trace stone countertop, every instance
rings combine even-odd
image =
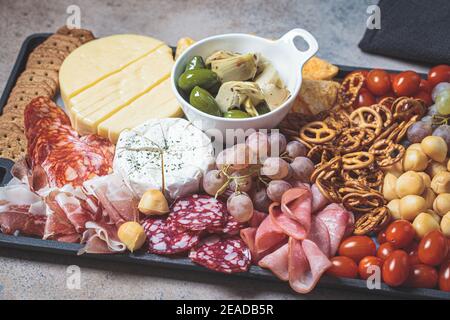
[[[365,10],[377,0],[323,0],[281,1],[221,0],[161,1],[118,0],[97,1],[87,0],[39,0],[0,0],[0,34],[2,41],[0,52],[0,89],[4,87],[23,40],[30,34],[40,32],[53,32],[67,21],[66,9],[69,5],[76,4],[80,7],[82,27],[93,30],[97,37],[118,33],[134,33],[150,35],[175,45],[179,37],[188,36],[197,39],[216,34],[235,32],[251,33],[270,38],[277,38],[292,28],[299,27],[309,30],[317,39],[320,47],[318,56],[337,64],[405,70],[410,69],[421,71],[426,70],[423,66],[383,57],[366,54],[360,51],[357,45],[364,32],[368,15]],[[304,296],[294,294],[285,283],[268,283],[232,277],[157,269],[145,270],[141,267],[117,265],[77,263],[81,269],[80,289],[68,289],[67,282],[68,277],[67,266],[74,264],[69,258],[0,248],[0,298],[7,299],[195,299],[377,299],[378,295],[318,288],[312,294]]]

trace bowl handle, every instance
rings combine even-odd
[[[278,41],[286,44],[290,46],[297,51],[296,56],[297,54],[298,64],[302,65],[308,60],[317,52],[319,47],[317,42],[313,35],[304,29],[297,28],[291,30],[281,37]],[[308,49],[306,51],[302,51],[297,48],[294,43],[294,39],[297,37],[302,37],[306,41],[308,45]]]

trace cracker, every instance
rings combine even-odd
[[[27,69],[31,68],[46,69],[50,70],[59,71],[59,69],[63,61],[63,60],[56,57],[33,57],[28,59],[26,67]]]
[[[53,40],[66,41],[71,43],[77,47],[81,46],[82,44],[81,40],[75,37],[72,37],[68,35],[57,34],[57,33],[52,35],[48,38],[50,38]]]
[[[14,123],[3,120],[0,116],[0,130],[4,130],[8,131],[13,132],[23,133],[23,131],[19,126]]]
[[[66,25],[57,30],[57,34],[60,34],[70,36],[79,39],[83,44],[92,40],[96,38],[90,30],[74,28],[70,28]]]
[[[28,102],[13,102],[15,101],[8,103],[3,107],[3,114],[11,112],[16,113],[22,113],[25,109],[28,104]]]
[[[28,104],[31,100],[35,98],[35,96],[25,94],[17,93],[19,94],[10,95],[8,99],[7,104],[14,103],[24,103]]]
[[[337,75],[339,70],[338,67],[333,65],[326,61],[316,57],[313,57],[305,63],[302,71],[303,79],[314,80],[332,80]]]
[[[16,85],[29,85],[38,84],[38,85],[43,83],[47,85],[52,91],[53,95],[56,93],[58,86],[56,82],[52,79],[48,77],[33,74],[24,72],[19,77],[16,82]]]
[[[51,79],[58,85],[59,85],[59,81],[58,72],[54,70],[43,69],[33,68],[28,68],[22,73],[25,74],[30,74],[43,76],[47,77]]]
[[[339,82],[320,80],[312,80],[304,79],[302,83],[301,89],[294,103],[292,110],[299,113],[316,115],[324,111],[330,110],[335,104],[337,97],[337,93],[340,86]]]
[[[64,60],[69,54],[68,52],[49,46],[44,46],[40,45],[32,51],[29,56],[29,59],[37,57],[37,58],[42,57],[55,57],[61,60]]]
[[[51,88],[46,84],[45,83],[41,83],[39,84],[24,84],[16,85],[13,89],[11,93],[11,95],[20,94],[25,94],[37,97],[40,96],[53,97],[53,93]]]
[[[65,51],[65,52],[69,53],[76,49],[78,46],[73,43],[55,36],[56,35],[52,35],[44,41],[41,45],[44,46],[52,47],[59,50]]]
[[[3,121],[10,122],[16,125],[22,130],[24,130],[24,116],[22,111],[22,113],[16,112],[18,113],[10,112],[8,113],[4,113],[4,114],[0,116],[0,121]]]
[[[12,132],[4,129],[0,129],[0,157],[5,158],[12,159],[10,160],[16,161],[23,157],[26,153],[27,147],[27,141],[24,132]]]

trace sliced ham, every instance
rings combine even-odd
[[[324,196],[315,183],[311,186],[312,200],[312,212],[315,213],[323,209],[329,203],[328,199]]]
[[[266,213],[255,210],[254,209],[253,215],[251,219],[248,224],[251,227],[257,228],[268,216]]]
[[[288,272],[289,276],[289,282],[292,289],[299,293],[309,293],[316,285],[323,274],[331,265],[331,263],[329,259],[313,241],[307,239],[302,241],[297,240],[291,237],[289,240],[288,262],[289,270]]]
[[[270,254],[267,255],[259,261],[258,265],[263,268],[269,269],[280,279],[284,281],[288,281],[289,279],[288,253],[289,249],[287,243],[282,246]]]
[[[283,231],[277,224],[273,223],[271,216],[267,216],[260,225],[257,230],[255,237],[255,248],[257,253],[260,254],[270,250],[276,247],[287,238],[286,234]]]
[[[259,256],[255,246],[255,240],[257,229],[258,228],[253,227],[249,227],[240,230],[240,236],[241,238],[245,243],[251,252],[252,262],[255,263],[259,260],[258,257]]]
[[[329,257],[331,256],[331,246],[330,235],[327,227],[323,221],[316,216],[312,217],[312,222],[309,234],[307,239],[313,241],[326,256]]]

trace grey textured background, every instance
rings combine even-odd
[[[188,36],[198,39],[215,34],[234,32],[254,33],[264,37],[277,38],[292,28],[299,27],[307,29],[317,38],[320,48],[318,56],[338,64],[396,69],[413,69],[419,71],[426,70],[421,66],[363,53],[356,47],[364,32],[367,17],[366,10],[368,5],[376,3],[376,0],[321,0],[285,1],[215,0],[169,1],[116,0],[100,1],[76,0],[65,1],[47,0],[0,0],[0,88],[4,87],[22,42],[29,34],[39,32],[53,32],[66,22],[66,6],[73,4],[80,6],[82,15],[82,27],[92,29],[97,37],[117,33],[136,33],[150,35],[174,45],[179,37]],[[0,249],[0,299],[43,299],[50,298],[73,299],[240,299],[371,299],[379,296],[363,293],[318,289],[308,296],[294,295],[286,283],[266,283],[230,277],[206,275],[159,269],[150,270],[136,267],[81,264],[81,290],[69,290],[66,286],[66,266],[75,263],[67,258]]]

